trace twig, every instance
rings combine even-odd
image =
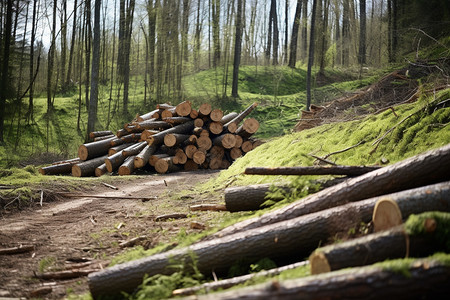
[[[102,182],[103,185],[109,188],[116,190],[120,189],[119,188],[109,184]]]
[[[344,149],[327,154],[328,155],[323,156],[323,159],[326,160],[329,156],[345,152],[354,148],[360,145],[365,143],[367,141],[363,140],[354,145]],[[395,112],[394,113],[395,115]]]
[[[174,213],[172,214],[168,214],[157,216],[155,219],[155,221],[162,221],[170,219],[178,219],[187,218],[187,214],[179,213]]]
[[[328,164],[336,166],[337,164],[331,161],[325,159],[313,154],[310,155],[318,160]]]
[[[146,239],[148,237],[144,236],[140,236],[131,239],[127,241],[125,241],[119,244],[119,246],[123,248],[126,247],[131,247],[135,245],[139,242]]]
[[[34,245],[21,245],[17,247],[16,247],[1,249],[0,250],[0,255],[18,254],[32,251],[36,248],[35,247]]]
[[[76,270],[69,270],[54,272],[48,272],[40,274],[35,274],[35,277],[46,280],[51,279],[56,279],[54,280],[63,279],[69,279],[82,277],[86,276],[91,273],[99,271],[101,269],[89,269],[83,270],[80,269]]]
[[[44,192],[45,191],[41,190],[40,199],[40,204],[41,208],[43,204],[43,200]]]
[[[194,205],[190,206],[190,210],[193,211],[225,211],[227,210],[225,205],[221,204],[200,204],[198,205]]]

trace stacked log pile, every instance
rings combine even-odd
[[[78,151],[78,158],[54,163],[53,165],[41,168],[40,173],[44,175],[52,175],[70,173],[75,177],[88,176],[100,176],[106,173],[116,172],[120,175],[131,175],[135,170],[151,166],[159,173],[175,172],[181,170],[195,170],[200,168],[219,169],[227,168],[235,160],[262,143],[250,137],[259,129],[259,122],[253,118],[246,118],[258,105],[254,103],[240,113],[232,112],[225,115],[221,109],[212,109],[211,105],[207,103],[202,104],[196,111],[188,100],[175,106],[164,104],[158,104],[155,110],[135,118],[132,122],[125,124],[123,128],[114,133],[110,131],[99,131],[90,133],[91,142],[80,145]]]
[[[177,248],[133,261],[113,266],[88,276],[89,287],[94,298],[117,295],[124,291],[131,292],[142,283],[142,277],[162,274],[169,275],[177,270],[170,267],[173,262],[187,266],[192,264],[195,256],[196,269],[204,274],[224,274],[237,261],[244,260],[257,261],[266,257],[281,263],[289,263],[301,261],[313,252],[309,263],[316,273],[381,261],[387,258],[408,257],[408,253],[425,256],[435,252],[448,251],[448,226],[450,218],[450,150],[450,144],[443,147],[367,173],[321,191],[284,207],[254,218],[242,221],[224,229],[190,246]],[[408,238],[398,225],[411,215],[425,212],[445,212],[440,219],[426,215],[423,231],[429,235]],[[373,229],[380,232],[361,239],[329,248],[316,249],[320,244],[333,242],[337,235],[357,229],[363,223],[374,223]],[[426,281],[433,278],[434,271],[425,275],[413,283],[418,290],[432,291],[434,283],[439,290],[450,280],[450,270],[447,266],[438,277],[440,281]],[[362,267],[364,290],[375,291],[377,287],[391,278],[378,269],[367,269],[370,275]],[[319,277],[304,279],[310,284],[312,300],[326,285],[335,283],[340,275],[328,273],[326,282],[320,282]],[[271,298],[277,296],[269,293],[273,290],[263,289],[259,291],[260,298]],[[407,286],[410,277],[394,279],[402,287]],[[346,278],[340,288],[352,292],[346,284],[353,284],[353,279]],[[238,292],[225,299],[237,299],[244,295]],[[404,293],[406,299],[415,295]],[[184,294],[177,290],[176,295]]]

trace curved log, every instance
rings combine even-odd
[[[293,218],[350,202],[359,201],[366,198],[378,196],[383,194],[390,193],[450,179],[450,144],[404,160],[389,166],[384,167],[357,177],[349,179],[341,183],[304,198],[291,204],[259,217],[252,218],[235,224],[224,229],[212,235],[210,238],[221,236],[238,232],[268,224],[274,223]]]
[[[285,259],[289,257],[299,259],[309,254],[322,242],[334,237],[339,230],[347,230],[358,225],[362,221],[369,222],[376,201],[380,198],[374,198],[334,208],[249,230],[208,241],[199,242],[188,247],[168,251],[111,267],[90,275],[88,279],[90,289],[94,298],[115,295],[122,291],[129,292],[133,290],[142,283],[142,278],[147,275],[152,276],[158,274],[170,274],[177,270],[169,267],[171,261],[189,264],[194,253],[197,267],[202,273],[223,272],[239,259],[247,258],[256,261],[265,257],[273,259]],[[427,210],[450,210],[450,182],[445,183],[401,192],[388,196],[397,202],[404,216]]]

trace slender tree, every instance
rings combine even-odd
[[[308,59],[307,76],[306,81],[307,97],[306,110],[308,111],[310,110],[311,100],[311,90],[312,72],[312,68],[314,60],[314,51],[315,29],[315,24],[316,14],[317,0],[313,0],[312,9],[311,23],[310,30],[310,36],[309,55]]]
[[[66,79],[65,84],[66,86],[70,86],[71,84],[72,69],[75,46],[76,31],[77,25],[77,12],[78,0],[74,0],[74,5],[72,17],[73,18],[72,23],[72,30],[70,46],[69,53],[69,58],[68,62]]]
[[[359,46],[359,50],[358,61],[361,66],[365,64],[366,62],[366,0],[360,0],[360,31]]]
[[[56,38],[56,24],[57,0],[54,0],[53,2],[52,35],[51,39],[51,43],[48,54],[48,58],[47,81],[47,112],[49,112],[53,110],[52,96],[53,90],[53,70],[55,58]]]
[[[238,84],[239,70],[241,53],[242,35],[242,0],[237,0],[237,9],[235,31],[236,29],[235,36],[234,59],[233,66],[232,97],[237,98],[238,96]]]
[[[297,51],[298,37],[300,25],[300,21],[302,6],[302,0],[297,0],[297,2],[295,14],[292,29],[291,37],[290,50],[288,66],[292,68],[295,68],[295,66],[297,58]]]
[[[93,52],[92,61],[91,82],[91,86],[89,106],[88,117],[87,131],[86,140],[88,140],[89,133],[95,130],[95,123],[97,119],[98,88],[98,84],[100,64],[100,20],[101,0],[95,0],[94,9],[94,23]]]
[[[34,70],[34,63],[35,41],[37,24],[38,4],[39,0],[33,0],[32,26],[31,30],[30,47],[29,71],[29,101],[28,105],[27,118],[28,122],[33,120],[34,102],[34,83],[35,79]]]

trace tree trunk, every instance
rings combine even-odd
[[[111,148],[111,142],[116,138],[110,138],[110,139],[98,141],[96,142],[86,143],[79,146],[78,151],[78,155],[80,159],[84,161],[99,156],[103,155],[107,153],[109,148]]]
[[[297,0],[297,4],[293,23],[291,37],[290,50],[288,66],[292,68],[295,68],[295,66],[297,58],[297,52],[298,36],[300,24],[300,20],[302,7],[302,0]]]
[[[156,152],[157,148],[155,146],[147,145],[135,158],[134,160],[135,168],[141,168],[145,166],[148,162],[151,155]]]
[[[246,167],[244,174],[257,175],[322,175],[335,175],[358,176],[381,168],[377,166],[337,166],[317,167],[315,166],[311,167],[305,166],[307,167],[277,167],[273,168],[259,167]]]
[[[236,23],[235,28],[235,43],[234,52],[233,71],[232,88],[232,92],[231,96],[234,98],[238,98],[238,87],[239,69],[241,56],[242,38],[242,0],[238,0],[237,5]]]
[[[450,290],[448,283],[450,279],[450,267],[439,260],[425,259],[413,261],[401,274],[397,269],[379,266],[371,266],[349,269],[331,273],[288,280],[281,282],[275,280],[271,282],[225,292],[213,294],[215,300],[228,299],[281,299],[285,300],[294,299],[345,299],[350,297],[354,299],[392,299],[417,299],[423,296],[432,299],[446,298]],[[196,299],[208,299],[211,295],[197,296]]]
[[[306,111],[310,111],[311,99],[311,90],[312,72],[312,68],[314,60],[314,52],[315,30],[315,26],[316,12],[317,0],[313,0],[312,9],[311,25],[310,32],[310,43],[309,47],[308,64],[307,70],[306,85],[307,98],[306,107]]]
[[[443,147],[433,150],[424,153],[399,162],[348,180],[342,183],[326,189],[295,202],[282,208],[266,214],[260,217],[249,219],[235,224],[218,232],[214,236],[222,236],[257,227],[268,224],[290,219],[299,216],[319,211],[331,207],[341,205],[345,203],[359,201],[369,197],[373,197],[402,190],[445,180],[450,177],[448,171],[450,168],[450,144]]]
[[[40,174],[45,175],[54,175],[67,174],[71,173],[73,165],[80,162],[68,162],[66,163],[58,164],[40,168],[39,171]]]
[[[291,189],[285,186],[274,186],[271,184],[258,184],[256,185],[242,186],[236,187],[232,187],[225,189],[224,194],[226,209],[231,212],[256,210],[260,209],[262,204],[267,201],[280,201],[284,199],[284,195],[271,196],[269,192],[273,189],[280,189],[285,192],[289,193]]]
[[[107,157],[106,155],[104,156],[99,157],[80,163],[76,164],[72,166],[72,176],[77,177],[93,176],[95,173],[96,168],[102,165]]]
[[[361,66],[362,67],[366,62],[366,0],[360,0],[360,33],[359,46],[359,50],[358,61]]]
[[[248,107],[243,111],[236,116],[235,118],[228,122],[224,125],[224,130],[230,132],[230,133],[234,133],[236,130],[240,122],[247,116],[256,108],[257,104],[255,101],[253,104]]]
[[[9,68],[10,46],[11,42],[12,20],[13,8],[13,0],[8,0],[6,4],[6,19],[5,26],[3,34],[4,38],[3,45],[0,45],[0,49],[2,55],[1,76],[1,81],[0,86],[1,90],[0,97],[0,144],[3,144],[4,140],[4,122],[6,101],[7,97],[7,93],[10,89]]]
[[[99,166],[95,169],[95,173],[94,171],[96,177],[99,177],[107,173],[107,170],[106,165],[104,162],[103,164]]]
[[[201,273],[210,274],[213,269],[217,273],[224,272],[237,261],[245,258],[255,261],[266,257],[276,260],[300,259],[316,248],[318,244],[334,237],[338,230],[346,231],[364,221],[370,220],[372,210],[379,197],[355,203],[351,203],[346,205],[272,224],[211,240],[199,242],[188,247],[168,251],[111,267],[90,275],[88,279],[90,290],[94,298],[117,294],[121,291],[130,292],[140,285],[144,276],[152,276],[158,274],[171,274],[177,270],[173,268],[169,268],[170,262],[176,262],[188,266],[192,263],[191,258],[195,255],[197,268]],[[406,217],[409,213],[421,212],[425,204],[429,210],[448,210],[450,206],[450,187],[448,183],[423,188],[421,197],[418,196],[418,189],[411,190],[391,195],[389,197],[396,200]],[[404,210],[403,205],[409,206]]]

